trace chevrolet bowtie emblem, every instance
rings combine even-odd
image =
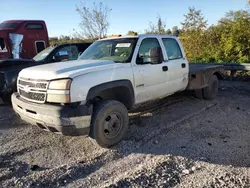
[[[27,86],[24,86],[24,91],[28,93],[29,91],[30,93],[30,90],[29,85],[25,85]]]

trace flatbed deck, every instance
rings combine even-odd
[[[187,89],[188,90],[195,90],[204,88],[208,86],[213,75],[215,75],[219,78],[217,79],[223,79],[224,71],[223,65],[214,65],[203,63],[189,63],[189,83]]]
[[[204,64],[200,63],[199,64],[197,63],[198,64],[194,63],[189,63],[189,73],[192,73],[190,74],[194,73],[203,72],[209,70],[215,70],[219,68],[223,68],[225,66],[221,65],[214,65],[203,63]]]

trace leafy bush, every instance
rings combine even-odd
[[[184,48],[189,61],[192,62],[225,62],[232,63],[230,62],[245,63],[250,63],[250,15],[248,11],[243,10],[235,11],[231,11],[226,13],[225,17],[220,20],[218,24],[210,27],[206,29],[206,22],[202,16],[200,11],[195,11],[194,9],[190,9],[190,12],[185,16],[186,18],[179,36]]]

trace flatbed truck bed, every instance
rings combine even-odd
[[[188,85],[187,90],[195,90],[204,88],[208,86],[213,75],[216,75],[218,79],[223,79],[224,77],[224,70],[223,65],[214,65],[203,63],[205,64],[199,64],[189,63],[189,81]]]

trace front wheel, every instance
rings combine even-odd
[[[117,101],[109,100],[103,100],[105,101],[100,101],[95,105],[94,110],[94,114],[93,112],[91,127],[90,136],[102,147],[108,148],[120,142],[127,131],[129,122],[128,112],[125,106],[121,103]]]

